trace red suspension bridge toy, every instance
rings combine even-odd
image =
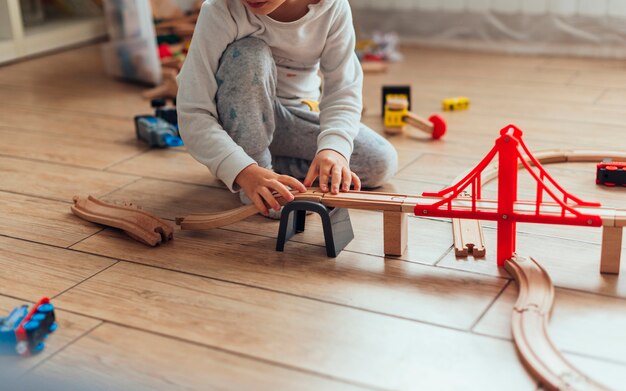
[[[437,192],[421,194],[425,197],[439,197],[440,199],[429,205],[417,204],[414,209],[414,215],[497,221],[497,266],[503,266],[506,259],[510,259],[516,250],[516,222],[589,226],[602,227],[602,220],[600,216],[581,211],[581,207],[601,207],[600,203],[586,202],[567,192],[548,174],[541,164],[530,152],[522,140],[522,131],[514,125],[510,125],[500,130],[500,136],[491,150],[475,168],[456,184]],[[498,154],[498,201],[481,199],[481,174]],[[537,183],[535,201],[522,201],[517,198],[518,163],[523,165]],[[470,192],[470,197],[462,196],[463,192]],[[544,202],[544,194],[548,200]]]

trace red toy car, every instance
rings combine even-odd
[[[599,184],[607,186],[626,186],[626,162],[604,162],[597,164],[597,171],[596,184]]]

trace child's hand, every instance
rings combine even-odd
[[[341,191],[349,191],[351,184],[354,184],[354,189],[358,191],[361,187],[361,183],[359,178],[355,173],[350,170],[349,165],[345,157],[341,154],[333,150],[327,149],[319,152],[314,159],[304,181],[304,186],[311,186],[314,180],[319,176],[319,181],[320,187],[323,192],[329,191],[328,185],[329,177],[332,177],[331,181],[330,192],[333,194],[338,194],[341,185]]]
[[[267,205],[279,212],[281,206],[276,199],[272,192],[276,192],[289,202],[295,198],[286,185],[301,192],[306,192],[306,187],[296,179],[286,175],[280,175],[272,171],[253,164],[241,171],[235,179],[235,182],[239,185],[261,213],[268,215]]]

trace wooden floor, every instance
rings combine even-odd
[[[132,116],[150,112],[149,104],[140,98],[141,87],[113,81],[104,76],[98,46],[90,46],[0,68],[0,312],[5,313],[18,304],[50,296],[58,309],[59,329],[41,355],[26,359],[0,358],[0,367],[17,366],[10,374],[89,385],[89,389],[248,389],[329,390],[333,389],[505,390],[534,390],[539,387],[522,367],[511,340],[509,319],[517,290],[509,275],[495,266],[495,229],[486,223],[487,259],[454,259],[450,221],[410,217],[409,250],[400,258],[383,257],[381,213],[351,211],[356,238],[336,259],[326,258],[319,221],[313,219],[306,232],[287,244],[284,254],[273,251],[278,223],[257,217],[214,232],[176,232],[174,241],[151,249],[111,229],[84,222],[70,214],[72,195],[89,193],[109,201],[131,201],[167,219],[194,212],[215,211],[236,207],[239,201],[183,150],[150,150],[135,140]],[[441,98],[465,94],[472,100],[471,110],[446,115],[450,131],[443,142],[391,138],[399,152],[401,171],[385,189],[414,194],[441,188],[464,170],[474,166],[491,147],[501,128],[511,122],[521,126],[530,149],[570,148],[626,150],[626,62],[619,61],[512,56],[414,48],[404,50],[407,58],[384,75],[367,75],[365,85],[366,124],[380,130],[380,87],[384,84],[412,84],[414,112],[424,116],[438,111]],[[557,346],[583,371],[614,389],[626,389],[626,276],[599,275],[600,230],[584,228],[520,225],[517,252],[538,259],[558,286],[551,330]],[[552,164],[548,170],[573,194],[624,208],[626,190],[601,188],[594,185],[594,164]],[[522,174],[520,194],[532,199],[535,190]]]

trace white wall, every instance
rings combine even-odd
[[[626,58],[626,0],[350,0],[358,33],[363,36],[375,30],[397,32],[405,42],[410,41],[429,46],[469,48],[509,52],[513,53],[558,54],[601,57],[613,57]]]
[[[562,16],[587,16],[598,17],[609,16],[626,17],[626,0],[350,0],[353,9],[360,9],[365,8],[378,9],[446,11],[460,12],[465,11],[476,11],[480,12],[489,11],[504,13],[529,15],[548,14]]]

